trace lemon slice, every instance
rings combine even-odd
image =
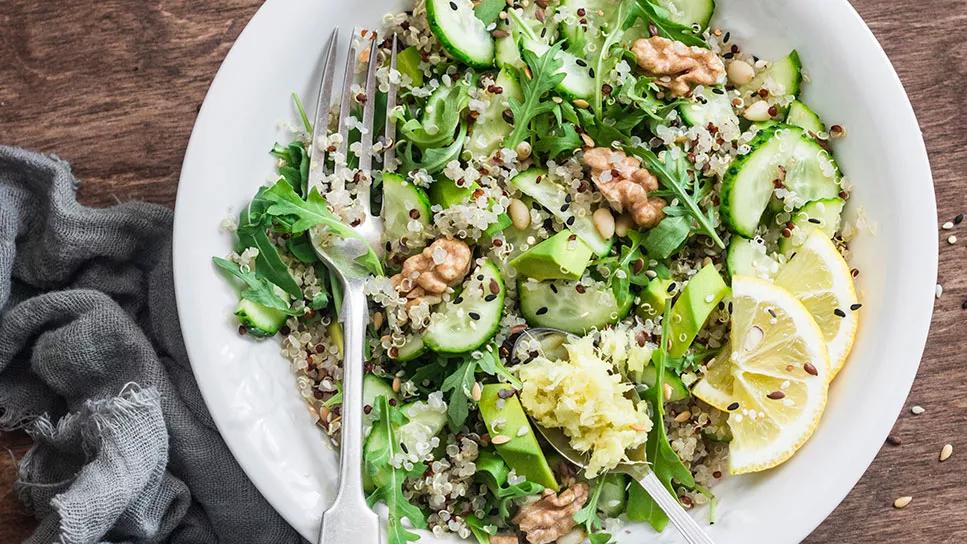
[[[722,349],[721,353],[708,364],[706,372],[700,380],[696,382],[692,389],[692,393],[698,398],[715,408],[722,411],[727,411],[727,407],[733,402],[732,393],[733,381],[731,371],[731,365],[729,361],[731,354],[731,345],[727,343]]]
[[[786,290],[772,283],[746,276],[734,276],[733,281],[731,352],[728,360],[732,378],[731,404],[726,407],[730,414],[728,423],[733,435],[729,452],[730,472],[737,474],[759,471],[774,467],[790,458],[810,437],[818,425],[826,404],[829,368],[827,349],[821,330],[805,306]]]
[[[827,344],[830,363],[829,380],[833,379],[844,365],[852,347],[858,327],[858,300],[849,266],[828,236],[816,228],[806,239],[793,258],[781,268],[774,280],[776,284],[791,292],[810,312],[821,329]]]

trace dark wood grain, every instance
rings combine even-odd
[[[0,141],[55,153],[70,161],[83,183],[79,195],[85,203],[101,206],[128,200],[145,200],[173,206],[181,161],[198,106],[224,55],[259,4],[257,0],[161,1],[40,2],[33,0],[0,0]],[[964,301],[967,297],[967,246],[941,243],[940,278],[945,294],[938,301],[928,346],[909,400],[893,431],[902,441],[901,446],[885,445],[868,472],[831,517],[806,541],[812,543],[967,543],[967,503],[962,496],[967,484],[967,375]],[[932,161],[941,223],[967,209],[964,167],[967,163],[967,130],[959,115],[967,109],[967,30],[967,3],[963,0],[854,0],[855,6],[876,34],[896,67],[916,109]],[[19,459],[30,443],[23,433],[0,434],[0,542],[15,542],[27,537],[34,524],[10,490],[17,471],[6,449]],[[942,445],[949,442],[955,445],[955,455],[943,464],[936,460]],[[892,508],[894,498],[912,494],[914,502],[903,511]],[[919,403],[927,412],[914,417],[908,409]]]

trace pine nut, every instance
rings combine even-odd
[[[630,216],[626,214],[621,214],[615,221],[615,234],[619,236],[619,237],[623,237],[627,235],[629,230],[631,230],[632,226],[632,220]]]
[[[945,461],[950,458],[953,452],[953,446],[950,444],[945,444],[942,449],[939,455],[939,461],[941,462]]]
[[[393,378],[392,384],[392,388],[393,392],[399,392],[401,388],[402,383],[400,377],[399,378],[398,376]]]
[[[766,121],[772,118],[769,112],[770,105],[764,100],[760,100],[747,107],[743,115],[747,120],[755,122]]]
[[[527,229],[530,224],[530,213],[528,207],[520,199],[512,199],[509,205],[508,210],[513,225],[516,229],[521,230]]]
[[[615,220],[609,209],[603,207],[596,209],[592,216],[592,220],[598,233],[605,239],[609,239],[615,234]]]
[[[517,145],[515,149],[517,156],[518,160],[523,161],[530,157],[532,152],[532,147],[530,143],[526,141],[522,141]]]
[[[904,496],[896,499],[893,504],[896,509],[902,509],[909,505],[913,499],[912,496]]]
[[[755,76],[755,69],[749,64],[742,60],[734,60],[727,66],[727,72],[728,80],[733,84],[737,86],[745,85],[751,82]]]

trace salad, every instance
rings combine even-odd
[[[377,138],[373,154],[394,145],[396,158],[369,178],[354,171],[361,127],[358,115],[348,119],[349,142],[334,132],[311,141],[313,129],[297,96],[294,101],[302,122],[289,142],[273,147],[278,173],[226,227],[234,236],[233,252],[213,262],[242,287],[234,315],[242,335],[280,340],[310,414],[334,446],[340,438],[342,328],[336,318],[343,297],[338,282],[318,260],[308,232],[343,239],[362,218],[355,194],[370,182],[373,205],[384,221],[383,246],[359,257],[372,273],[366,287],[371,316],[366,341],[364,473],[371,503],[386,504],[390,544],[417,540],[414,527],[489,543],[611,542],[623,523],[642,522],[661,532],[669,520],[636,482],[613,469],[620,463],[646,463],[686,508],[708,505],[709,522],[715,521],[715,483],[731,475],[771,469],[790,458],[811,436],[824,412],[829,384],[846,362],[857,328],[860,305],[846,256],[858,226],[841,219],[850,190],[830,146],[846,130],[825,124],[799,97],[807,78],[797,52],[762,60],[712,23],[713,0],[416,0],[410,10],[386,15],[375,59],[380,89],[375,97],[353,87],[359,107],[368,99],[384,105],[391,83],[399,85],[398,106],[387,114],[396,126],[396,138]],[[558,429],[590,461],[583,469],[570,464],[542,439],[538,427]],[[545,351],[514,343],[533,327],[569,332],[560,349]],[[308,187],[310,145],[326,146],[334,165],[321,187]],[[389,67],[394,33],[399,45],[396,70]],[[362,30],[354,40],[374,40],[376,34]]]

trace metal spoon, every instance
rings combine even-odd
[[[689,544],[715,544],[698,524],[684,509],[658,478],[646,462],[626,462],[618,465],[612,471],[626,474],[635,479],[655,501]],[[524,331],[515,342],[512,354],[513,358],[523,362],[531,359],[535,356],[542,356],[552,360],[566,360],[569,356],[563,345],[577,336],[554,328],[536,328]],[[569,438],[558,428],[546,428],[534,422],[535,427],[552,447],[563,457],[573,464],[583,469],[587,466],[589,455],[576,450],[571,446]],[[644,459],[643,452],[635,451],[630,455]],[[630,397],[636,404],[639,399],[636,393]]]

